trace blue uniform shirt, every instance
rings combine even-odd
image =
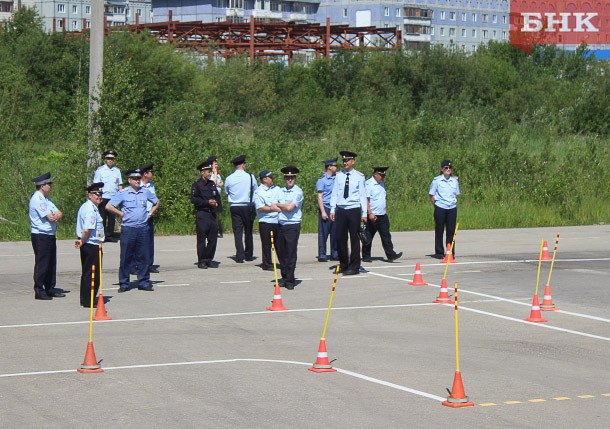
[[[214,169],[210,178],[210,179],[214,184],[218,184],[218,183],[222,182],[222,176],[219,174],[214,172]],[[217,190],[220,196],[221,189],[222,188],[217,186]]]
[[[98,167],[94,175],[93,182],[103,182],[104,184],[102,189],[103,193],[103,199],[111,199],[118,191],[119,185],[123,184],[120,170],[114,166],[111,169],[105,164],[99,167]]]
[[[369,200],[370,209],[372,214],[377,215],[385,215],[387,211],[386,208],[386,195],[385,184],[384,182],[378,183],[373,176],[370,179],[366,181],[366,185],[367,197]]]
[[[156,205],[158,200],[156,196],[150,193],[148,189],[140,188],[137,192],[130,186],[115,194],[110,201],[111,206],[117,207],[121,204],[121,209],[124,213],[122,220],[122,226],[129,227],[143,227],[147,222],[148,218],[147,205],[147,201],[149,201]]]
[[[55,235],[57,227],[57,222],[51,222],[46,216],[58,210],[48,197],[45,197],[38,189],[32,196],[29,203],[29,215],[31,223],[31,233],[38,234]]]
[[[328,173],[324,173],[316,182],[316,190],[318,193],[322,192],[322,199],[324,207],[330,208],[330,203],[333,187],[335,180],[335,176],[329,176]]]
[[[435,196],[435,202],[434,204],[440,208],[447,209],[455,208],[457,204],[457,197],[460,193],[458,178],[454,176],[450,176],[447,180],[442,174],[435,177],[432,182],[430,187],[429,194]]]
[[[279,196],[279,203],[287,203],[294,202],[296,206],[291,212],[280,212],[278,218],[280,225],[284,225],[297,224],[301,223],[302,215],[301,209],[303,204],[304,195],[302,189],[295,184],[290,190],[285,187],[281,188]]]
[[[254,202],[257,210],[264,206],[269,206],[273,203],[279,202],[280,192],[280,188],[274,185],[269,188],[261,183],[254,195]],[[278,224],[278,212],[265,212],[257,211],[258,218],[258,222],[274,224]]]
[[[98,234],[99,233],[102,243],[105,239],[105,235],[103,221],[96,205],[88,199],[79,209],[77,216],[76,231],[77,237],[81,238],[82,236],[83,230],[89,230],[89,235],[85,244],[99,245]]]
[[[366,217],[367,210],[365,182],[364,175],[357,170],[353,169],[349,174],[349,191],[347,199],[343,197],[345,184],[347,176],[347,172],[343,170],[337,173],[331,196],[330,206],[331,210],[331,213],[335,213],[335,208],[351,209],[360,207],[362,213],[361,217]]]
[[[144,184],[141,183],[141,188],[143,188],[148,189],[148,190],[152,195],[156,196],[156,192],[153,181],[149,181],[148,183]],[[147,201],[147,210],[148,214],[151,210],[153,205],[154,204],[149,201]]]
[[[257,183],[255,178],[250,174],[240,169],[241,170],[236,170],[225,179],[225,192],[228,196],[228,201],[231,206],[246,206],[250,205],[250,192],[254,193],[257,188]],[[254,201],[253,196],[251,201]]]

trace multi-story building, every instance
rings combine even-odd
[[[14,1],[12,0],[0,0],[0,28],[2,28],[4,22],[6,22],[11,16],[14,10]]]

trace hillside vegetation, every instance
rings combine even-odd
[[[372,165],[390,165],[387,180],[392,230],[420,230],[433,228],[432,210],[427,195],[431,179],[438,174],[441,159],[452,159],[462,192],[459,202],[460,228],[484,228],[587,224],[610,221],[610,64],[586,56],[584,50],[568,55],[551,47],[537,49],[530,57],[507,44],[491,43],[471,55],[439,48],[415,53],[380,53],[358,52],[338,54],[331,61],[319,60],[306,65],[251,64],[244,58],[204,65],[198,56],[177,52],[144,35],[114,34],[105,41],[104,83],[98,118],[101,151],[112,148],[119,152],[117,165],[123,170],[154,161],[157,192],[162,202],[157,224],[159,233],[185,234],[194,232],[193,209],[188,197],[191,183],[200,176],[194,167],[210,155],[219,155],[223,177],[232,171],[229,160],[242,153],[248,154],[249,171],[275,170],[292,163],[302,170],[297,182],[306,193],[304,228],[311,233],[316,227],[315,181],[323,172],[322,160],[336,156],[344,149],[359,153],[356,168],[370,176]],[[62,238],[73,238],[76,213],[85,196],[83,188],[93,172],[86,168],[89,45],[83,39],[44,33],[35,13],[22,9],[0,35],[0,218],[0,241],[29,239],[28,201],[34,189],[31,178],[51,170],[55,182],[51,198],[64,213],[58,234]],[[224,228],[231,227],[225,213]]]

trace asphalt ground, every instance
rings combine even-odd
[[[58,286],[71,291],[66,298],[35,302],[32,287],[33,253],[29,242],[0,243],[0,417],[4,428],[124,427],[307,428],[318,427],[361,428],[377,427],[456,428],[607,428],[610,415],[610,226],[596,226],[499,230],[459,230],[456,246],[458,264],[449,265],[447,279],[451,295],[456,281],[459,286],[459,359],[464,389],[475,407],[455,409],[442,406],[454,381],[456,362],[454,305],[433,304],[446,266],[425,255],[433,250],[433,232],[393,233],[396,250],[405,252],[403,258],[393,263],[385,262],[378,237],[373,244],[374,262],[362,264],[368,273],[338,278],[326,336],[329,356],[338,372],[317,374],[307,370],[315,360],[334,281],[330,263],[317,263],[317,235],[305,234],[300,237],[296,275],[301,281],[293,291],[281,289],[286,312],[265,311],[273,297],[273,273],[260,270],[256,261],[237,265],[230,257],[235,253],[232,235],[220,239],[216,259],[221,263],[219,269],[197,270],[194,237],[156,237],[156,259],[161,272],[153,275],[155,292],[134,290],[117,295],[119,244],[104,245],[103,289],[110,321],[93,323],[93,344],[104,373],[82,374],[75,372],[83,361],[89,333],[89,311],[79,306],[80,256],[70,240],[58,242]],[[552,255],[556,232],[562,233],[551,279],[552,298],[559,311],[541,313],[548,323],[523,322],[530,314],[537,276],[540,239],[547,239]],[[410,286],[416,263],[420,263],[427,286]],[[541,303],[551,264],[543,261],[539,283]],[[255,254],[260,257],[260,242],[255,238]]]

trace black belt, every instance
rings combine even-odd
[[[198,209],[197,211],[205,212],[209,213],[213,213],[214,212],[210,209]]]

